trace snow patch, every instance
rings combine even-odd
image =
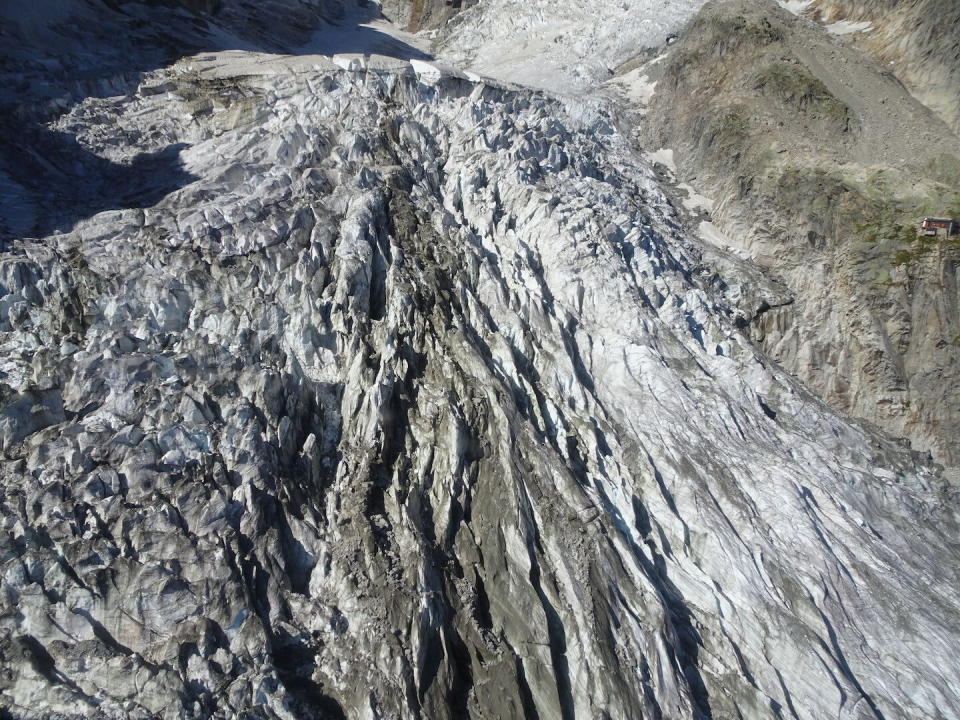
[[[696,212],[699,210],[703,210],[707,212],[712,212],[713,206],[713,201],[708,197],[698,193],[693,187],[686,183],[681,183],[676,186],[687,193],[687,197],[682,200],[684,207],[691,212]]]
[[[780,5],[790,12],[798,16],[803,14],[810,5],[812,5],[813,0],[779,0]]]
[[[698,227],[698,232],[701,238],[715,246],[726,249],[731,247],[730,239],[715,225],[709,221],[701,221]]]
[[[827,31],[834,35],[845,35],[863,32],[869,32],[872,28],[872,23],[868,21],[855,22],[843,20],[832,23],[825,26]]]
[[[610,84],[615,86],[621,90],[627,99],[642,106],[648,105],[655,92],[657,81],[651,81],[643,68],[637,68],[610,81]]]
[[[661,164],[668,168],[675,175],[677,170],[674,159],[674,150],[667,148],[661,148],[654,152],[647,155],[648,159],[652,162]]]

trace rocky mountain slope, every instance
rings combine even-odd
[[[648,147],[673,149],[679,179],[692,182],[712,199],[713,219],[727,231],[721,242],[747,251],[774,278],[786,283],[786,295],[762,308],[749,327],[764,349],[834,406],[910,439],[916,449],[932,451],[938,460],[955,467],[960,461],[956,439],[960,426],[960,301],[957,282],[960,247],[955,239],[923,240],[916,235],[922,216],[960,216],[960,139],[938,118],[908,94],[899,81],[846,41],[769,3],[732,1],[708,4],[662,60],[633,72],[659,77],[641,128]]]
[[[827,23],[851,23],[864,28],[863,32],[851,33],[851,39],[885,65],[926,105],[932,108],[956,131],[960,131],[960,5],[952,0],[913,0],[909,2],[897,2],[893,0],[813,0],[803,10]]]
[[[34,186],[7,164],[33,219],[8,233],[0,261],[0,523],[0,707],[13,718],[845,718],[960,718],[954,650],[959,638],[956,489],[924,457],[822,403],[767,356],[741,328],[744,313],[770,285],[748,262],[718,252],[688,231],[661,178],[634,143],[632,118],[603,98],[549,94],[462,74],[419,59],[270,53],[221,46],[226,20],[201,17],[211,48],[139,74],[129,91],[93,93],[53,114],[46,100],[19,110],[62,143],[32,146],[47,174]],[[60,210],[49,194],[56,178],[83,178]],[[416,50],[399,41],[387,45],[401,55]]]

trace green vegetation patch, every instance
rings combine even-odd
[[[929,216],[959,217],[960,207],[960,187],[950,187],[940,183],[922,182],[921,178],[904,178],[898,172],[881,170],[874,172],[864,185],[864,192],[870,200],[871,213],[868,219],[857,225],[858,236],[865,242],[873,244],[892,244],[892,265],[909,267],[921,261],[924,256],[937,249],[960,248],[960,238],[943,236],[927,237],[920,234],[919,229],[922,218]],[[896,192],[907,186],[907,180],[913,180],[914,184],[910,187],[914,194],[898,196]]]
[[[929,208],[928,215],[945,216],[955,218],[960,218],[960,158],[947,152],[935,156],[928,164],[927,169],[930,178],[939,184],[934,193],[934,207]]]
[[[864,216],[869,204],[854,182],[842,173],[819,168],[801,167],[788,167],[780,176],[777,186],[777,196],[781,204],[800,216],[818,218],[824,226],[825,233],[833,234],[846,224],[845,218]]]
[[[807,167],[792,167],[784,170],[777,179],[775,190],[776,204],[788,215],[807,223],[814,235],[851,243],[867,258],[879,252],[879,257],[888,257],[889,267],[916,265],[932,252],[952,248],[960,249],[960,237],[924,237],[918,231],[923,216],[943,214],[943,185],[910,187],[916,194],[900,195],[906,180],[897,173],[878,171],[863,182],[839,172]],[[876,268],[876,282],[889,284],[889,274],[882,268]]]
[[[747,47],[762,47],[784,40],[784,34],[782,29],[773,25],[767,18],[748,18],[742,15],[726,16],[719,14],[701,16],[701,18],[691,30],[697,36],[704,37],[704,41],[710,45],[714,55],[722,56]]]
[[[700,135],[702,151],[728,170],[739,166],[744,155],[751,145],[753,128],[747,107],[740,105],[734,105],[706,120],[706,125]]]
[[[933,157],[928,163],[927,170],[931,178],[946,185],[951,186],[960,192],[960,158],[950,153],[941,153]]]
[[[702,86],[704,82],[692,83],[689,78],[693,73],[704,74],[711,80],[720,80],[728,71],[727,63],[718,63],[717,58],[752,55],[762,48],[784,39],[783,29],[772,24],[766,17],[750,18],[740,15],[729,15],[718,11],[702,13],[689,28],[673,51],[664,72],[663,78],[667,85],[675,89],[685,82]]]
[[[752,131],[752,125],[748,116],[747,108],[736,104],[722,114],[718,115],[710,127],[710,134],[714,137],[728,143],[737,142],[750,139]]]
[[[918,239],[917,225],[898,221],[878,220],[871,220],[857,225],[856,230],[861,239],[865,242],[875,244],[885,241],[891,241],[899,243],[912,243]]]
[[[772,64],[756,76],[754,83],[754,89],[806,114],[821,117],[836,125],[844,132],[850,129],[854,116],[850,108],[831,93],[821,80],[813,75],[804,67],[797,63],[780,61]]]
[[[671,90],[677,90],[684,84],[689,82],[694,75],[704,67],[704,53],[700,50],[684,48],[679,48],[672,52],[668,64],[665,68],[663,78],[661,82]]]

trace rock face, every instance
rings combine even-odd
[[[925,242],[916,235],[921,217],[960,215],[960,139],[893,78],[846,41],[771,4],[735,1],[708,4],[655,68],[659,78],[641,129],[648,147],[674,149],[679,179],[693,182],[713,199],[713,218],[727,231],[726,243],[748,251],[769,274],[787,284],[789,302],[763,303],[752,319],[751,333],[764,349],[834,406],[911,440],[915,449],[932,452],[937,460],[955,468],[960,462],[960,393],[960,298],[957,281],[960,246],[954,237]]]
[[[0,258],[0,449],[0,703],[14,718],[505,718],[960,717],[960,671],[951,660],[959,638],[956,494],[920,456],[831,410],[766,358],[736,326],[744,276],[708,263],[707,248],[683,230],[656,177],[606,104],[474,81],[425,62],[234,52],[203,53],[146,75],[134,92],[76,104],[48,129],[76,142],[50,151],[49,162],[89,178],[91,197],[108,184],[100,174],[163,156],[135,189],[146,202],[76,214],[42,237],[13,236]]]
[[[398,2],[387,0],[381,4],[384,12],[389,12],[395,6],[401,20],[409,30],[416,31],[437,29],[442,27],[453,17],[458,13],[477,4],[480,0],[402,0]]]

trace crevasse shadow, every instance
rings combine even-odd
[[[20,142],[0,142],[0,163],[17,184],[20,192],[0,194],[0,241],[24,235],[43,236],[59,231],[68,231],[80,220],[108,210],[151,207],[170,193],[197,179],[183,168],[179,153],[186,144],[173,144],[157,151],[140,153],[128,163],[116,163],[92,153],[81,145],[73,135],[50,130],[38,124],[8,122],[0,124],[4,139],[19,138]]]
[[[0,46],[0,241],[70,230],[82,220],[105,210],[149,207],[197,179],[185,170],[179,156],[183,144],[140,155],[128,163],[115,163],[88,150],[71,134],[50,130],[49,122],[85,98],[119,96],[134,92],[146,72],[169,66],[179,58],[202,52],[240,50],[289,54],[377,53],[403,59],[430,57],[412,45],[366,24],[381,18],[378,5],[360,0],[349,0],[337,15],[300,0],[253,2],[249,0],[168,0],[152,5],[114,0],[106,5],[96,0],[37,0],[28,15],[25,3],[0,4],[0,31],[5,41]]]
[[[405,60],[416,59],[430,59],[431,55],[393,36],[363,24],[353,23],[346,23],[325,27],[300,51],[310,54],[314,53],[329,55],[341,53],[355,53],[378,54]]]

